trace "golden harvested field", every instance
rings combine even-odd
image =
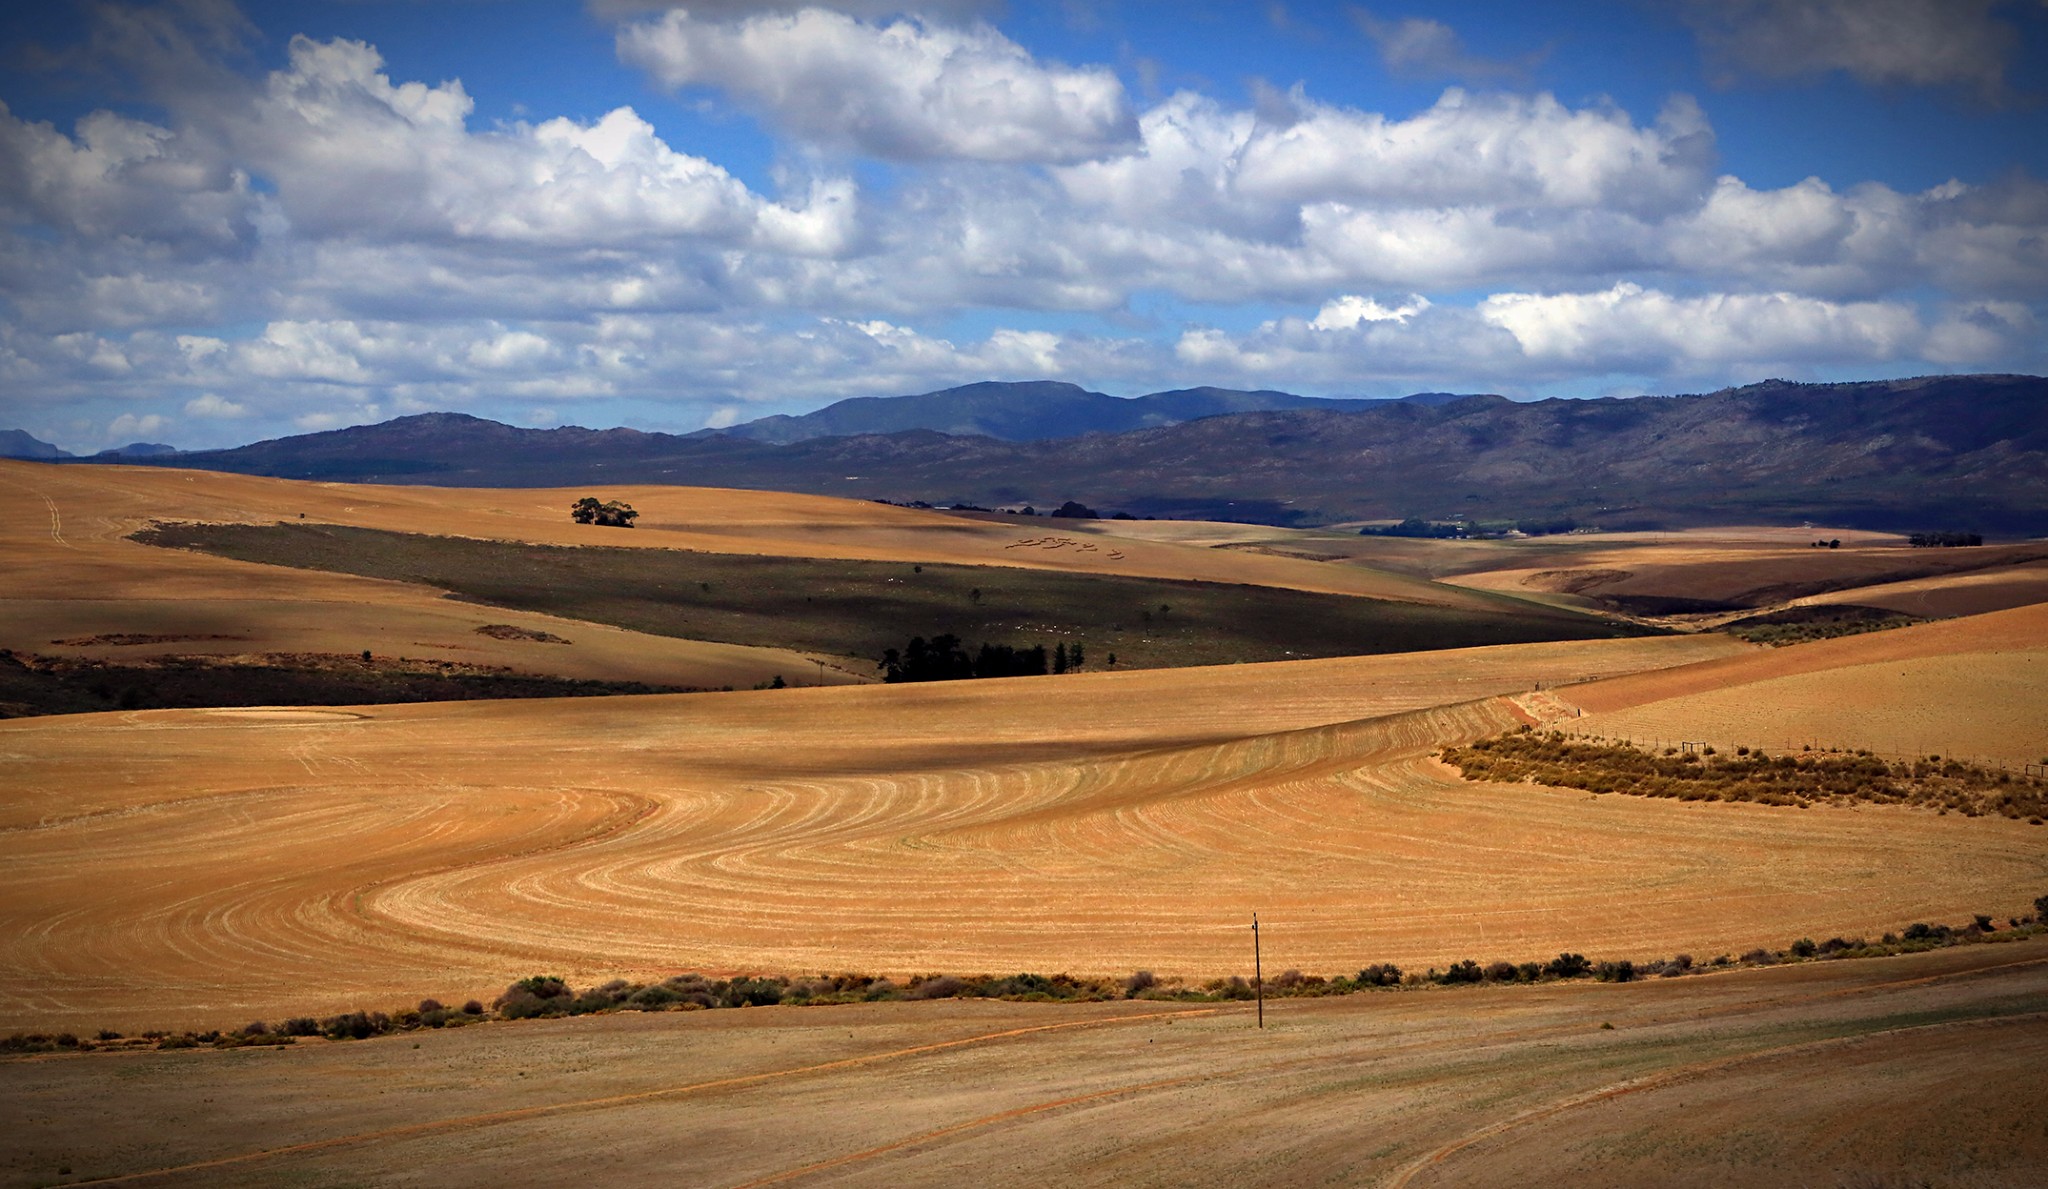
[[[204,1024],[488,993],[525,972],[557,972],[580,982],[694,969],[1125,973],[1139,967],[1203,978],[1240,970],[1247,914],[1262,912],[1273,966],[1332,973],[1387,959],[1412,967],[1467,957],[1533,960],[1569,947],[1605,957],[1734,951],[1809,935],[1877,933],[1912,919],[2017,913],[2048,883],[2048,833],[2024,824],[1883,811],[1779,811],[1757,806],[1685,804],[1465,783],[1429,758],[1436,746],[1505,730],[1521,718],[1500,692],[1750,649],[1697,637],[1482,649],[1412,656],[970,683],[572,701],[264,711],[159,711],[0,723],[9,797],[0,824],[0,1028]]]
[[[2048,546],[2038,543],[1946,549],[1911,548],[1896,536],[1817,529],[1724,529],[1665,534],[1612,534],[1539,538],[1526,541],[1463,543],[1455,569],[1443,571],[1447,583],[1519,594],[1538,592],[1583,596],[1683,599],[1762,606],[1825,593],[1834,602],[1862,602],[1862,588],[1898,581],[1963,581],[1962,575],[2008,575],[2048,556]],[[1993,595],[1949,614],[1998,609],[2032,601],[2038,590],[2022,579],[2010,602]],[[1813,549],[1811,540],[1841,538],[1840,549]]]
[[[1485,923],[1524,883],[1470,887],[1440,907],[1476,917],[1462,935],[1418,914],[1368,925],[1369,915],[1456,883],[1491,850],[1528,839],[1521,811],[1436,772],[1426,758],[1438,737],[1490,732],[1516,721],[1506,703],[1436,704],[1728,652],[1724,640],[1673,638],[1465,650],[1427,655],[970,683],[570,701],[315,709],[162,711],[33,719],[0,724],[7,799],[0,813],[0,1027],[236,1021],[248,1015],[495,990],[511,977],[543,968],[581,976],[682,969],[1019,969],[1235,971],[1237,918],[1262,904],[1293,922],[1290,964],[1327,967],[1511,939]],[[1495,836],[1438,852],[1429,835],[1491,820]],[[1420,885],[1401,873],[1419,858],[1445,870]],[[1600,882],[1571,878],[1571,896],[1597,895]]]
[[[1434,752],[1538,718],[1608,733],[1860,745],[1869,733],[1929,732],[1912,746],[2028,761],[2048,752],[2048,605],[1772,651],[1709,635],[1518,645],[1401,655],[968,682],[525,702],[131,711],[0,721],[0,1032],[205,1027],[494,995],[515,977],[835,972],[1244,975],[1249,914],[1261,914],[1266,970],[1335,974],[1389,960],[1413,971],[1458,960],[1696,956],[2025,912],[2048,887],[2048,827],[1876,806],[1795,810],[1463,782]],[[1588,1184],[1832,1184],[1848,1171],[2011,1178],[2048,1157],[2038,1063],[2048,1052],[2048,941],[1623,984],[1439,989],[1274,1003],[1262,1033],[1242,1005],[917,1003],[594,1017],[234,1052],[113,1052],[0,1060],[1,1178],[22,1185],[136,1174],[178,1184],[369,1183],[684,1178],[715,1183],[1496,1184],[1534,1170]],[[1425,580],[1436,569],[1579,556],[1471,542],[1392,575],[1373,550],[1436,545],[1119,522],[1022,526],[806,497],[656,488],[613,491],[647,513],[634,532],[574,527],[562,513],[577,493],[343,487],[158,470],[0,465],[1,646],[85,654],[387,650],[560,673],[733,684],[808,664],[794,653],[666,639],[440,599],[422,587],[152,549],[122,539],[150,519],[295,520],[514,540],[1096,569],[1443,601],[1492,600]],[[1908,551],[1858,540],[1824,562],[1742,535],[1612,544],[1702,592],[1715,565],[1730,590],[1810,564],[1874,573]],[[489,622],[553,633],[572,645],[476,634]]]
[[[14,1123],[0,1154],[0,1185],[86,1183],[127,1176],[150,1186],[640,1184],[892,1186],[1493,1186],[1532,1183],[1614,1186],[2035,1186],[2048,1159],[2048,1084],[2038,1073],[2048,1054],[2048,942],[2038,940],[1868,961],[1832,962],[1631,984],[1425,990],[1267,1003],[1265,1029],[1254,1029],[1251,1005],[924,1003],[614,1016],[490,1025],[343,1044],[309,1042],[284,1050],[104,1053],[0,1064],[0,1114]]]
[[[574,678],[708,687],[753,686],[781,673],[821,680],[811,659],[792,651],[667,638],[539,614],[454,603],[421,586],[251,564],[144,546],[124,538],[153,519],[273,520],[296,517],[295,505],[323,506],[299,496],[319,495],[339,509],[354,489],[149,468],[61,467],[0,460],[0,553],[7,582],[0,589],[0,649],[121,661],[164,655],[227,657],[279,653],[358,654],[438,660]],[[569,647],[485,636],[475,630],[496,623],[567,638]],[[822,680],[845,682],[856,678],[828,667]],[[461,520],[444,512],[441,523]]]
[[[10,514],[6,547],[115,542],[153,519],[262,524],[297,519],[394,531],[559,545],[586,544],[864,560],[972,564],[1252,584],[1458,606],[1495,606],[1471,593],[1397,573],[1171,542],[1138,541],[1113,535],[1114,523],[1028,518],[976,519],[831,497],[705,488],[630,486],[602,490],[421,488],[306,482],[153,467],[57,466],[0,460],[0,497]],[[571,503],[588,493],[627,501],[642,513],[631,532],[576,524],[567,515]]]
[[[2048,762],[2048,603],[1998,612],[1733,657],[1661,673],[1592,684],[1562,695],[1586,714],[1563,725],[1577,732],[1640,742],[1690,740],[1721,746],[1762,746],[1775,753],[1809,745],[1864,748],[1892,755],[1941,754],[2010,765]]]
[[[1978,571],[1880,584],[1793,600],[1798,606],[1849,603],[1878,607],[1924,618],[1944,618],[1978,614],[2048,602],[2048,563],[2036,562]]]

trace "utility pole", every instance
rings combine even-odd
[[[1259,927],[1256,913],[1252,914],[1252,930],[1254,937],[1255,961],[1255,991],[1257,999],[1257,1008],[1258,1028],[1263,1029],[1263,988],[1259,933]]]

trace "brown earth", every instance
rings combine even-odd
[[[1878,960],[1830,962],[1627,984],[1419,990],[1268,1003],[1262,1030],[1250,1005],[929,1003],[607,1016],[480,1026],[368,1041],[266,1050],[106,1053],[0,1061],[0,1115],[11,1123],[0,1157],[0,1184],[306,1185],[683,1183],[722,1186],[1350,1185],[1396,1187],[1570,1182],[1582,1186],[2033,1186],[2048,1157],[2048,1085],[2038,1074],[2048,1050],[2048,942],[2037,940]]]

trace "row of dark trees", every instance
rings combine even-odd
[[[971,655],[956,635],[944,634],[931,638],[913,637],[903,649],[887,648],[878,663],[886,683],[896,683],[1057,674],[1080,670],[1086,661],[1084,645],[1059,643],[1050,654],[1042,644],[1026,648],[984,643]]]
[[[1973,532],[1949,531],[1913,533],[1908,538],[1910,547],[1954,547],[1981,546],[1983,542],[1981,535]]]

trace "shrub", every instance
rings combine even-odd
[[[292,1037],[310,1037],[319,1035],[321,1030],[318,1022],[311,1017],[291,1017],[278,1027],[280,1034]]]
[[[1363,986],[1398,986],[1402,979],[1402,972],[1399,967],[1389,963],[1379,963],[1362,968],[1357,975],[1357,983]]]
[[[1301,986],[1304,981],[1304,976],[1300,970],[1291,968],[1284,971],[1273,980],[1273,985],[1282,990],[1292,990]]]
[[[365,1013],[358,1011],[326,1018],[320,1022],[320,1031],[331,1039],[363,1039],[372,1035],[373,1030],[369,1018]]]
[[[766,1006],[781,1003],[785,985],[779,980],[764,978],[742,978],[731,981],[725,998],[730,1006]]]
[[[1154,987],[1158,981],[1151,970],[1138,970],[1126,979],[1124,983],[1124,993],[1126,998],[1133,998],[1141,993]]]
[[[1438,981],[1445,985],[1480,982],[1485,975],[1477,962],[1467,959],[1455,963],[1439,977]]]
[[[461,1009],[462,1013],[467,1016],[483,1016],[485,1009],[481,1002],[475,999],[470,999],[465,1002]]]
[[[1583,977],[1592,970],[1592,963],[1583,955],[1565,951],[1545,965],[1544,972],[1557,978],[1568,979]]]
[[[1623,983],[1633,981],[1637,973],[1633,961],[1624,959],[1619,961],[1602,961],[1595,967],[1594,974],[1599,981]]]
[[[1255,992],[1249,983],[1240,976],[1233,976],[1226,980],[1217,980],[1209,985],[1209,990],[1219,998],[1231,1000],[1246,1000],[1254,998]]]
[[[1503,961],[1495,961],[1486,966],[1483,971],[1485,981],[1497,983],[1502,982],[1513,982],[1518,980],[1518,970],[1514,963]]]
[[[565,981],[556,976],[529,976],[510,985],[494,1004],[504,1019],[522,1019],[563,1014],[570,1009],[574,1001],[571,989]]]
[[[629,995],[622,1005],[633,1010],[661,1010],[682,1001],[683,997],[678,991],[668,985],[656,984],[641,988]]]
[[[1801,958],[1812,958],[1816,953],[1818,948],[1813,940],[1809,938],[1802,938],[1792,943],[1788,952],[1793,956]]]

